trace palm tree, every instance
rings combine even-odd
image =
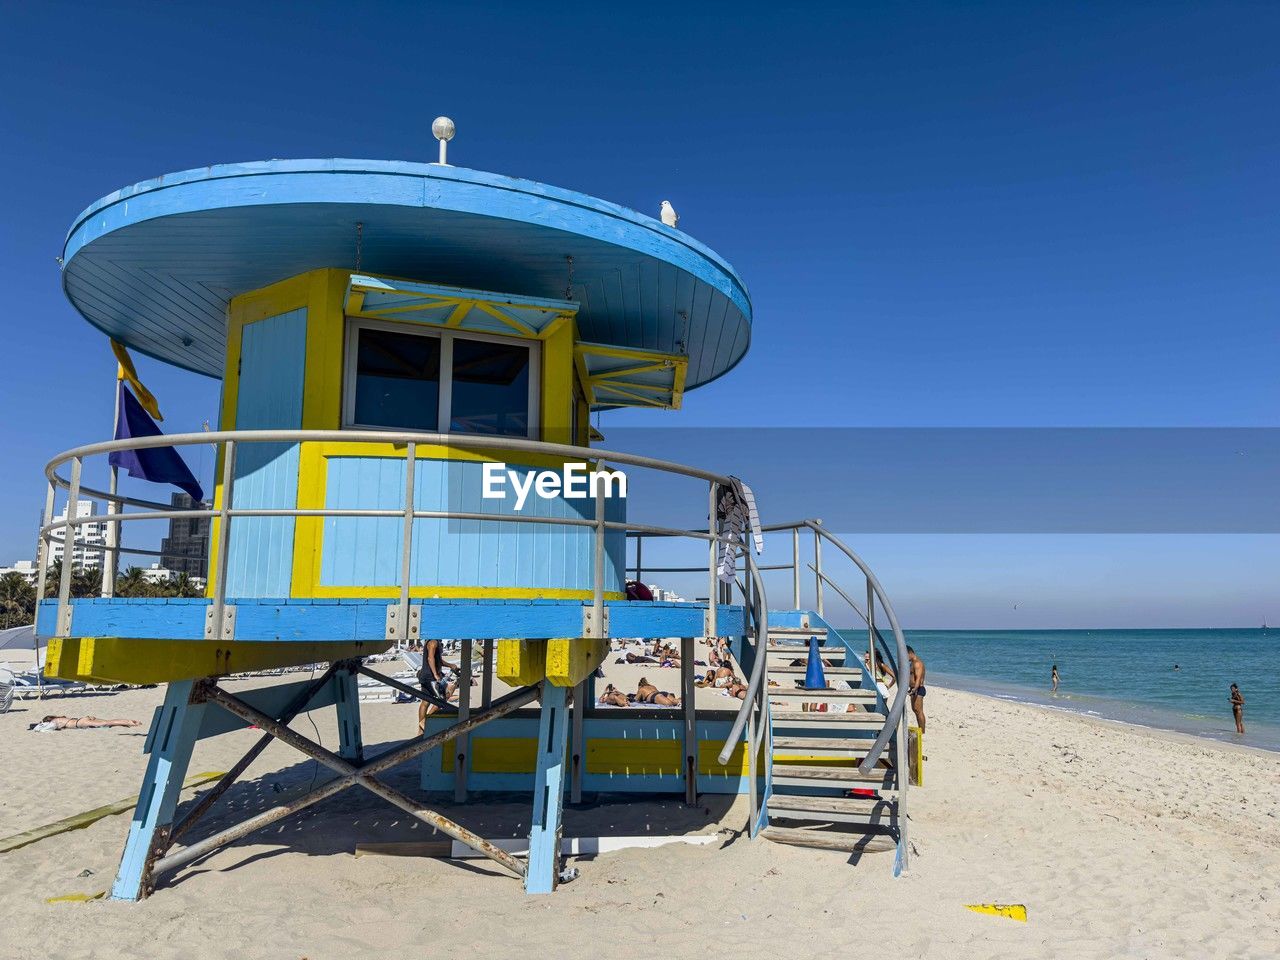
[[[0,620],[5,628],[25,625],[33,622],[35,602],[35,589],[20,573],[10,572],[0,578]]]
[[[72,597],[96,597],[101,594],[103,571],[99,568],[90,568],[90,569],[74,571],[71,588]]]
[[[131,565],[124,573],[117,578],[115,588],[115,594],[119,597],[140,597],[148,595],[147,590],[149,586],[141,568]]]
[[[195,598],[203,596],[203,592],[186,572],[180,572],[170,581],[174,596],[182,598]]]

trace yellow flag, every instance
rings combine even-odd
[[[131,358],[123,345],[112,338],[111,346],[118,363],[118,380],[124,380],[132,387],[137,399],[146,411],[157,421],[162,421],[163,417],[159,410],[157,401],[153,394],[140,382]]]

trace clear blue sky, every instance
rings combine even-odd
[[[284,157],[434,158],[429,120],[442,112],[459,122],[453,162],[568,186],[655,214],[661,198],[672,199],[687,230],[733,262],[753,293],[756,321],[752,351],[735,375],[689,396],[679,415],[605,414],[604,429],[630,424],[886,426],[1276,426],[1280,409],[1280,223],[1276,171],[1280,169],[1280,8],[1270,4],[838,4],[799,13],[774,4],[315,4],[299,5],[8,4],[0,77],[5,195],[0,267],[7,288],[4,453],[0,461],[0,562],[29,556],[41,496],[40,467],[54,452],[110,433],[112,362],[105,342],[63,300],[55,258],[74,214],[102,194],[156,174],[218,162]],[[1280,621],[1280,538],[1273,536],[876,536],[859,539],[913,626],[1230,625]],[[141,362],[173,430],[195,429],[216,410],[217,383]]]

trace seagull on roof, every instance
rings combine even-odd
[[[679,217],[674,208],[669,201],[663,200],[661,204],[660,217],[662,222],[669,227],[674,228],[678,227]]]

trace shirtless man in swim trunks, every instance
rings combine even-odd
[[[669,692],[661,691],[643,676],[639,681],[636,694],[636,704],[640,703],[674,707],[680,706],[680,699]]]
[[[925,679],[926,669],[924,662],[916,654],[912,647],[907,646],[909,662],[909,692],[911,699],[911,706],[917,721],[921,733],[925,733],[926,721],[924,706],[924,699],[926,695]]]
[[[456,683],[452,683],[447,679],[446,668],[456,671],[458,667],[443,660],[441,642],[436,639],[428,639],[425,644],[423,652],[423,666],[419,674],[420,687],[439,700],[447,702],[457,688]],[[424,700],[419,703],[418,730],[420,735],[425,732],[426,717],[439,711],[440,707],[436,704]]]

